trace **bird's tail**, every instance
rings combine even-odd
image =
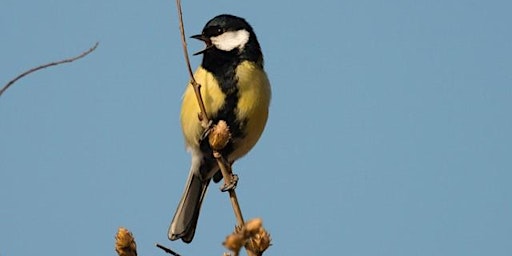
[[[170,226],[168,233],[168,238],[171,240],[176,240],[181,238],[185,243],[190,243],[194,236],[197,223],[202,202],[211,179],[203,180],[191,170],[188,178],[185,189],[177,209]]]

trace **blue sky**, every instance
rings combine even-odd
[[[259,36],[273,90],[271,113],[265,133],[253,151],[234,166],[240,177],[238,192],[245,218],[262,217],[273,238],[273,245],[265,255],[512,255],[512,236],[512,58],[510,1],[356,1],[187,1],[183,3],[187,35],[197,34],[209,18],[226,12],[247,18]],[[99,41],[99,49],[80,61],[40,71],[20,80],[0,98],[0,255],[115,255],[113,245],[116,229],[123,225],[135,233],[140,255],[164,255],[153,243],[162,243],[185,255],[223,255],[222,241],[236,223],[227,197],[212,184],[204,203],[195,239],[191,245],[167,241],[167,229],[183,189],[190,161],[184,149],[178,118],[181,95],[188,80],[181,49],[174,1],[33,1],[3,0],[0,4],[0,85],[31,67],[78,54]],[[201,43],[189,42],[191,52],[202,47]],[[195,68],[201,57],[191,57]]]

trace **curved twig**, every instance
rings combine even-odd
[[[0,91],[0,96],[12,85],[17,81],[25,76],[38,70],[48,68],[46,67],[54,66],[65,63],[69,63],[84,57],[96,49],[100,42],[96,42],[93,47],[92,47],[86,51],[77,56],[70,58],[58,61],[45,64],[31,69],[19,75],[15,78],[8,82]]]
[[[192,84],[200,109],[199,117],[202,125],[205,129],[209,127],[209,119],[207,115],[206,109],[201,95],[200,90],[201,85],[195,80],[189,59],[187,45],[185,36],[185,32],[183,22],[183,18],[181,4],[181,0],[176,0],[179,22],[180,33],[181,37],[184,54],[184,56],[186,63],[190,79],[190,83]]]

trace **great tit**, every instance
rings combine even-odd
[[[267,122],[271,93],[270,84],[263,66],[263,57],[259,43],[252,27],[242,18],[231,15],[224,14],[215,17],[206,23],[201,33],[191,37],[205,42],[206,47],[194,55],[203,54],[202,63],[195,72],[194,77],[201,86],[200,90],[208,116],[214,125],[220,120],[227,122],[231,136],[229,143],[220,153],[231,163],[248,153],[252,149],[259,139]],[[205,131],[198,118],[200,111],[192,85],[188,84],[183,97],[181,112],[181,124],[186,146],[192,157],[191,166],[183,194],[171,223],[168,233],[169,240],[181,239],[186,243],[190,243],[194,236],[202,202],[209,184],[212,179],[216,182],[221,180],[222,176],[207,139],[200,139]]]

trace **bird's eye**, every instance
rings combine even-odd
[[[214,27],[207,28],[204,34],[211,37],[220,35],[221,34],[224,32],[222,28],[218,26],[212,26]]]
[[[219,27],[215,27],[213,31],[213,36],[217,36],[223,33],[223,29]]]

